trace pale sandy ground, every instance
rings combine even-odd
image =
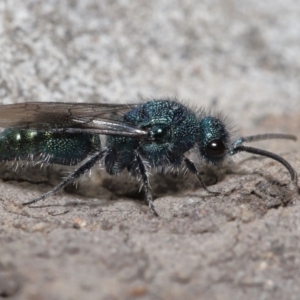
[[[222,192],[221,196],[209,197],[192,178],[158,176],[152,179],[159,218],[152,217],[137,192],[137,186],[123,178],[110,178],[95,170],[92,177],[81,182],[79,189],[50,198],[40,209],[20,208],[17,204],[46,192],[59,180],[54,171],[36,169],[13,173],[2,168],[0,184],[0,298],[23,299],[244,299],[299,299],[300,289],[300,208],[299,195],[290,191],[289,176],[282,166],[268,159],[255,159],[242,154],[235,161],[236,165],[223,170],[218,183],[210,188]],[[300,124],[300,6],[297,0],[256,1],[252,0],[201,1],[197,0],[179,1],[95,1],[89,0],[41,1],[0,0],[0,103],[30,101],[50,101],[121,102],[136,101],[142,98],[176,97],[188,103],[211,107],[228,115],[240,133],[247,135],[268,132],[286,132],[298,135]],[[282,154],[299,172],[300,166],[299,142],[273,141],[270,143],[261,143],[261,147]]]

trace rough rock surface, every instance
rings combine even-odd
[[[110,178],[96,169],[91,178],[80,182],[79,189],[57,195],[41,204],[40,208],[20,208],[19,204],[49,190],[58,180],[56,171],[51,169],[11,172],[5,167],[1,168],[0,193],[0,298],[27,299],[299,299],[300,255],[300,196],[292,189],[287,171],[280,164],[266,158],[257,159],[252,156],[241,155],[223,170],[218,183],[209,187],[222,193],[213,197],[202,190],[192,177],[153,176],[153,186],[156,197],[155,205],[161,217],[156,218],[151,215],[136,191],[138,187],[127,178]],[[127,102],[147,98],[177,97],[192,105],[208,107],[228,115],[241,134],[249,135],[267,132],[280,132],[298,134],[300,126],[300,29],[299,24],[300,6],[297,0],[259,2],[254,0],[196,1],[129,1],[59,0],[37,1],[6,0],[0,2],[0,101],[5,104],[26,101]],[[279,141],[261,143],[260,147],[279,153],[300,171],[299,142]]]

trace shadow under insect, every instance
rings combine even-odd
[[[30,205],[43,200],[54,194],[78,179],[95,167],[101,165],[109,175],[118,175],[125,171],[138,181],[144,192],[148,204],[153,214],[158,215],[155,209],[153,201],[153,190],[150,183],[151,172],[162,173],[179,169],[183,166],[194,176],[206,191],[212,195],[220,194],[209,189],[198,167],[186,154],[191,151],[195,153],[200,163],[220,166],[230,157],[242,152],[268,157],[282,164],[288,171],[293,183],[297,185],[297,174],[291,165],[283,158],[273,153],[253,147],[245,146],[245,143],[271,139],[283,139],[296,140],[296,136],[284,134],[266,134],[233,139],[230,129],[222,118],[206,114],[204,110],[195,111],[174,100],[153,100],[144,103],[128,105],[110,104],[52,103],[25,103],[1,106],[0,113],[0,126],[8,128],[0,134],[0,160],[21,162],[26,161],[42,164],[55,164],[75,167],[74,171],[50,191],[35,199],[24,203],[24,205]],[[107,136],[103,143],[100,136]]]
[[[193,176],[194,175],[187,173],[181,172],[177,174],[167,173],[168,174],[160,173],[154,173],[151,177],[151,186],[153,197],[157,198],[169,195],[176,195],[176,194],[188,191],[194,191],[202,187],[198,179]],[[103,186],[110,191],[117,197],[125,197],[137,199],[144,200],[144,194],[140,192],[140,184],[136,180],[132,180],[131,176],[111,177],[105,176],[102,182]],[[209,168],[204,171],[206,172],[201,172],[201,175],[206,186],[210,186],[216,184],[220,179],[220,172],[215,172],[215,170]]]

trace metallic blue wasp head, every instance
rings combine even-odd
[[[223,121],[219,118],[211,116],[205,116],[199,119],[199,136],[198,141],[200,156],[205,160],[213,164],[217,164],[223,161],[228,154],[230,141],[229,132],[226,127]]]

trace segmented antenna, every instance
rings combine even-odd
[[[293,135],[287,134],[274,134],[268,133],[270,134],[263,134],[250,136],[246,137],[242,137],[237,140],[234,144],[234,148],[246,142],[253,142],[266,140],[273,139],[286,139],[296,141],[297,139],[297,137]]]
[[[293,168],[285,159],[278,155],[274,153],[264,150],[257,148],[245,146],[244,147],[243,143],[248,142],[253,142],[271,139],[285,139],[297,141],[297,137],[293,135],[283,134],[260,134],[262,135],[257,135],[239,138],[236,142],[233,143],[233,147],[230,151],[229,153],[230,155],[234,155],[240,152],[246,152],[258,155],[267,157],[277,161],[280,163],[289,171],[291,178],[292,181],[295,182],[297,181],[297,174],[295,170]]]

